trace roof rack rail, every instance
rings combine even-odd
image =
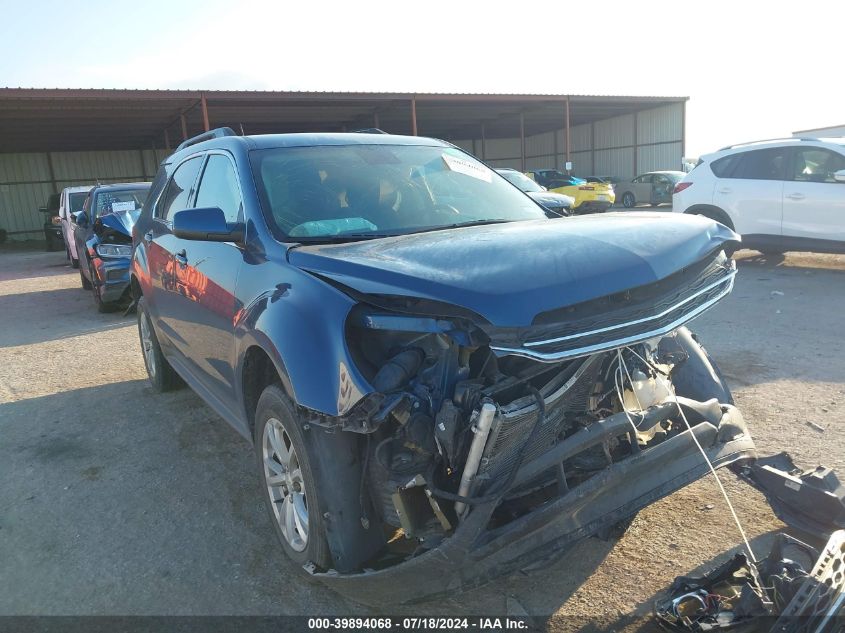
[[[179,151],[185,148],[207,140],[230,136],[236,136],[236,133],[229,127],[222,127],[207,131],[193,137],[187,139],[178,145],[175,151]]]
[[[388,133],[378,128],[372,127],[373,128],[368,128],[353,130],[352,133],[371,134],[388,134]]]
[[[781,138],[776,138],[757,140],[729,145],[719,149],[718,151],[722,151],[742,146],[751,145],[761,143],[791,141],[818,141],[818,137],[783,137]]]

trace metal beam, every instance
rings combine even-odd
[[[417,137],[418,133],[417,121],[416,102],[416,97],[414,96],[411,100],[411,115],[412,135]]]
[[[570,100],[568,94],[565,103],[565,148],[566,162],[570,162],[571,158],[571,148],[570,135],[571,130],[570,125]]]
[[[208,112],[207,101],[204,92],[201,95],[200,101],[204,131],[209,131],[210,129]]]
[[[634,117],[633,130],[633,176],[631,177],[636,177],[638,174],[638,111],[635,111],[633,117]]]
[[[187,122],[186,117],[183,112],[180,116],[181,123],[182,139],[183,141],[188,139]]]
[[[524,112],[520,112],[519,116],[520,126],[520,144],[521,170],[523,173],[526,171],[525,132],[525,127]]]
[[[486,160],[486,126],[484,120],[481,123],[481,156],[482,160]]]

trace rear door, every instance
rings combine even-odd
[[[642,203],[651,202],[652,192],[652,174],[644,174],[634,179],[632,185],[634,195],[637,203]]]
[[[725,210],[734,222],[736,231],[744,236],[760,236],[759,239],[766,244],[775,246],[779,244],[782,228],[782,199],[788,149],[782,146],[741,152],[715,184],[713,201],[715,205]]]
[[[794,147],[783,195],[783,230],[784,248],[813,248],[841,250],[845,248],[845,183],[838,183],[833,176],[834,172],[845,168],[845,155],[822,147]]]
[[[172,247],[175,261],[176,291],[173,296],[173,323],[189,352],[191,362],[199,371],[197,376],[217,399],[233,411],[237,411],[234,386],[234,316],[238,309],[236,297],[237,278],[243,264],[243,252],[238,244],[184,239],[172,237]],[[225,152],[213,151],[207,155],[191,206],[195,208],[219,207],[230,224],[243,222],[243,198],[234,161]]]
[[[175,255],[179,249],[176,238],[172,233],[172,220],[175,213],[189,207],[193,198],[196,183],[204,158],[201,154],[189,158],[177,166],[156,204],[150,229],[143,237],[148,246],[149,267],[153,291],[148,299],[151,313],[156,322],[157,329],[166,336],[171,347],[186,355],[187,350],[182,319],[179,310],[179,295],[180,289]]]

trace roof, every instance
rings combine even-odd
[[[520,115],[524,117],[525,133],[529,135],[563,128],[568,104],[571,126],[668,104],[687,101],[687,97],[532,94],[410,93],[145,90],[0,88],[0,136],[3,140],[1,152],[127,149],[175,146],[183,139],[183,120],[188,137],[205,130],[202,107],[205,102],[210,127],[230,126],[238,133],[253,134],[299,132],[333,132],[378,127],[392,134],[411,134],[412,107],[416,112],[419,135],[447,139],[480,138],[480,127],[483,121],[487,138],[519,137]]]
[[[151,188],[151,182],[130,182],[128,183],[113,183],[98,185],[91,188],[92,193],[109,192],[116,192],[128,190],[147,189]]]

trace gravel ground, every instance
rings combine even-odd
[[[155,396],[147,385],[133,317],[99,314],[61,253],[14,252],[0,252],[0,596],[0,615],[19,614],[233,614],[365,614],[369,611],[320,586],[297,582],[286,566],[261,503],[251,448],[189,390]],[[788,449],[799,463],[811,467],[821,462],[845,472],[845,357],[841,328],[845,304],[845,257],[797,254],[772,259],[746,250],[738,254],[740,273],[733,295],[693,325],[724,371],[763,454]],[[395,613],[422,614],[529,614],[551,629],[651,630],[644,620],[654,598],[676,575],[704,570],[739,547],[741,539],[713,480],[708,477],[641,511],[623,538],[608,542],[590,538],[573,548],[561,562],[528,575],[519,574],[442,602],[424,604]],[[755,550],[764,554],[773,535],[784,528],[759,494],[726,471],[721,475]]]

